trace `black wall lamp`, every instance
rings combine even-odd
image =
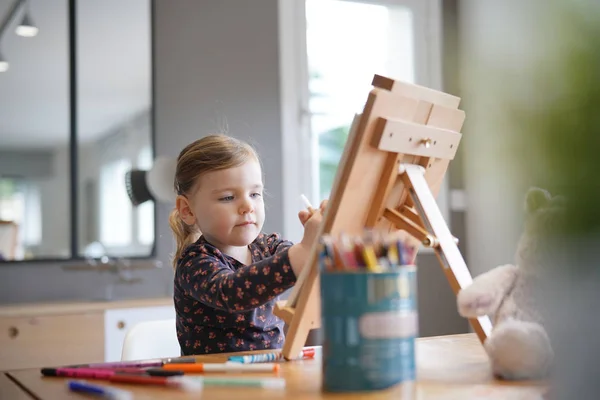
[[[136,206],[147,201],[152,201],[162,203],[174,203],[176,196],[174,190],[174,179],[177,160],[169,157],[157,157],[154,161],[152,168],[149,170],[142,170],[134,169],[127,172],[125,176],[125,182],[128,195],[133,205]]]

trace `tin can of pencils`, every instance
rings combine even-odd
[[[323,348],[323,390],[330,392],[348,392],[377,390],[415,379],[415,339],[418,335],[418,320],[416,270],[415,266],[400,266],[383,272],[375,273],[364,271],[321,271],[322,326],[324,339]]]

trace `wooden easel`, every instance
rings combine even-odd
[[[460,98],[421,86],[405,83],[375,74],[372,84],[374,88],[370,92],[362,114],[355,116],[344,150],[322,225],[320,234],[336,235],[340,233],[359,234],[368,228],[385,232],[400,230],[410,235],[405,239],[418,248],[422,244],[433,249],[455,294],[472,282],[471,275],[435,201],[450,161],[454,158],[461,138],[461,129],[466,115],[458,107]],[[286,359],[292,359],[302,350],[310,330],[320,327],[320,295],[318,257],[319,246],[314,244],[308,261],[287,301],[279,302],[274,312],[288,324],[288,330],[282,353]],[[480,341],[484,342],[491,330],[492,325],[488,316],[469,320]]]

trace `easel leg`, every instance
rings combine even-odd
[[[285,359],[290,360],[296,358],[304,346],[311,330],[320,327],[320,280],[318,276],[310,280],[313,283],[310,290],[305,290],[300,293],[295,306],[295,316],[302,315],[304,318],[292,318],[286,336],[282,352]],[[315,271],[318,275],[319,268],[313,268],[311,274]]]
[[[424,169],[418,165],[401,164],[401,177],[408,189],[417,210],[423,221],[425,228],[437,238],[438,245],[434,249],[452,289],[455,294],[472,283],[472,277],[453,237],[439,209],[423,173]],[[472,326],[482,343],[486,340],[491,332],[492,324],[488,316],[469,320]]]

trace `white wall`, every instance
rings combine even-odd
[[[282,168],[279,97],[279,77],[277,0],[258,0],[242,2],[236,0],[206,1],[178,1],[176,6],[170,1],[158,0],[156,4],[155,49],[157,155],[176,156],[183,147],[194,140],[227,127],[230,135],[249,141],[256,146],[262,159],[267,193],[265,199],[267,210],[265,231],[283,231]],[[167,261],[172,250],[171,234],[167,224],[168,207],[162,207],[159,213],[159,257]]]

